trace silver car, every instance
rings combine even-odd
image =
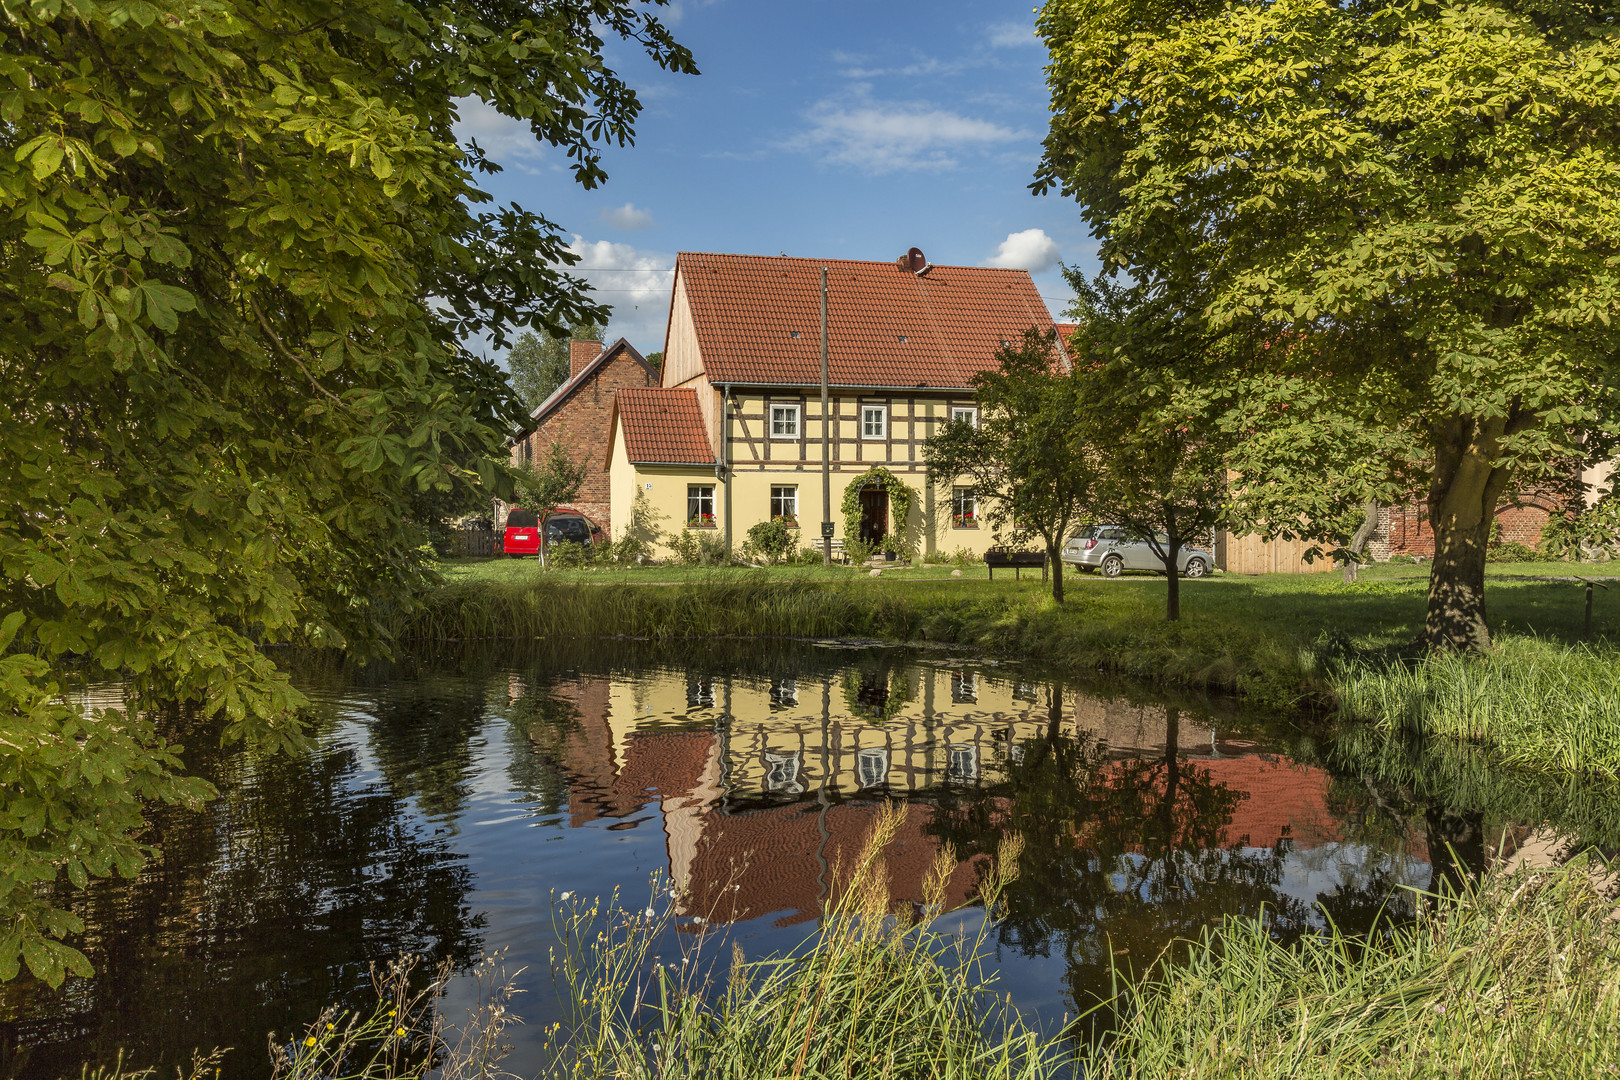
[[[1061,559],[1087,573],[1099,570],[1105,577],[1117,577],[1127,570],[1139,570],[1163,573],[1163,562],[1146,540],[1119,526],[1099,525],[1085,528],[1070,538],[1061,552]],[[1213,556],[1201,548],[1183,545],[1178,552],[1178,568],[1181,575],[1190,578],[1204,577],[1214,566]],[[1155,537],[1160,545],[1168,544],[1168,538],[1162,532]]]

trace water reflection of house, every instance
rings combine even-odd
[[[905,799],[908,811],[900,834],[884,858],[895,897],[917,901],[939,845],[929,831],[937,796],[999,782],[1007,765],[1049,730],[1050,712],[1045,687],[948,668],[923,667],[822,680],[734,678],[672,673],[616,682],[597,677],[577,679],[556,691],[574,705],[579,720],[563,740],[560,756],[570,779],[569,812],[573,825],[619,818],[610,828],[638,827],[653,802],[664,829],[671,877],[685,891],[687,911],[720,920],[749,919],[775,913],[784,924],[814,917],[833,884],[835,869],[859,851],[883,796]],[[1327,773],[1222,744],[1214,730],[1181,715],[1173,724],[1179,759],[1241,796],[1221,835],[1221,845],[1296,851],[1340,840],[1340,822],[1329,809]],[[1163,707],[1069,694],[1062,703],[1060,729],[1066,735],[1088,735],[1119,760],[1163,757],[1173,723]],[[947,890],[953,904],[967,900],[979,872],[970,859],[958,863]]]

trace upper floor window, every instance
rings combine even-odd
[[[714,485],[688,485],[688,526],[696,528],[716,528],[714,508]]]
[[[797,439],[800,434],[800,411],[798,405],[770,405],[770,434],[773,439]]]
[[[863,439],[885,439],[887,435],[887,411],[885,406],[877,405],[866,405],[861,407],[861,431]]]
[[[950,410],[950,422],[966,422],[970,427],[978,428],[978,413],[976,407],[970,406],[953,406]]]

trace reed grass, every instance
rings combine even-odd
[[[1369,939],[1344,935],[1335,928],[1290,947],[1274,941],[1262,920],[1238,921],[1201,938],[1183,964],[1167,965],[1131,992],[1124,1022],[1112,1039],[1090,1049],[1082,1068],[1089,1080],[1157,1080],[1164,1077],[1245,1080],[1371,1077],[1398,1080],[1449,1077],[1611,1077],[1620,1073],[1620,923],[1600,881],[1609,868],[1594,856],[1582,856],[1564,868],[1498,874],[1458,896],[1426,905],[1413,925],[1385,925]]]
[[[1418,662],[1352,663],[1337,671],[1332,680],[1340,711],[1347,717],[1371,719],[1381,728],[1427,737],[1437,736],[1493,747],[1504,764],[1541,769],[1620,773],[1620,685],[1615,650],[1581,644],[1567,646],[1531,636],[1502,638],[1494,653],[1478,656],[1440,654]]]
[[[626,915],[585,900],[567,911],[555,969],[573,1003],[574,1020],[559,1040],[546,1076],[587,1080],[671,1080],[683,1078],[875,1080],[879,1078],[1037,1080],[1067,1074],[1064,1044],[1028,1029],[980,966],[992,920],[983,920],[977,933],[960,938],[894,910],[881,857],[903,820],[904,810],[891,806],[879,815],[863,849],[846,874],[835,870],[836,887],[816,934],[789,954],[748,961],[734,946],[729,971],[721,976],[703,954],[707,935],[692,935],[678,962],[647,964],[663,929],[655,909]],[[982,901],[994,913],[1002,890],[1014,875],[1020,850],[1016,841],[1003,845],[983,889]],[[939,912],[956,859],[942,850],[926,883],[924,912]]]

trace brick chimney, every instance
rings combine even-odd
[[[583,368],[599,356],[603,348],[602,343],[588,340],[580,341],[570,341],[570,379],[577,377]]]

